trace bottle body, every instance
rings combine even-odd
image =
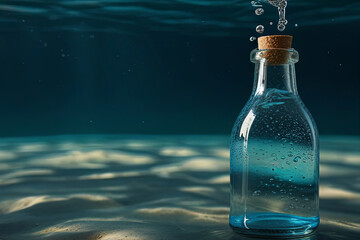
[[[318,207],[319,150],[318,135],[315,123],[296,91],[294,64],[278,66],[269,66],[264,62],[257,62],[257,70],[255,76],[255,84],[253,94],[236,121],[232,132],[230,150],[231,208],[230,213],[230,226],[236,231],[244,234],[287,237],[305,235],[314,231],[319,224]]]

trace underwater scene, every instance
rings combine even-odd
[[[360,2],[356,0],[329,1],[319,0],[212,0],[1,0],[0,9],[0,240],[44,239],[49,240],[78,239],[82,240],[157,239],[251,239],[233,231],[229,226],[230,202],[230,168],[241,173],[246,165],[230,165],[230,143],[241,158],[259,160],[245,169],[256,174],[246,178],[247,189],[239,191],[250,195],[246,200],[249,208],[280,212],[288,210],[309,226],[303,231],[319,226],[315,233],[296,239],[339,240],[356,240],[360,233],[360,60]],[[249,136],[249,127],[235,130],[242,111],[257,94],[256,85],[258,72],[252,50],[257,49],[259,36],[280,35],[293,35],[292,43],[298,62],[294,64],[296,100],[304,103],[315,124],[304,135],[300,129],[309,119],[305,117],[296,129],[293,124],[280,133],[267,122],[260,122],[257,132],[262,141],[249,139],[249,154],[243,155],[245,147],[232,144],[231,134]],[[268,115],[275,120],[290,117],[293,108],[285,104],[294,101],[294,94],[274,85],[258,103],[262,112],[278,109]],[[244,121],[250,126],[259,112],[249,112]],[[268,130],[279,137],[279,143],[270,142]],[[243,187],[245,178],[239,175],[232,178]],[[301,195],[304,184],[317,186]],[[309,172],[316,164],[320,164],[319,175]],[[296,134],[307,136],[305,140],[296,142]],[[315,144],[310,132],[319,139],[319,145]],[[235,223],[243,227],[246,222],[235,219]],[[233,200],[240,204],[245,200],[240,197]],[[290,141],[287,137],[290,133],[295,137]],[[270,239],[266,233],[261,239]]]

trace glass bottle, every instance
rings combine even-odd
[[[295,73],[295,64],[298,60],[298,51],[290,49],[279,49],[278,56],[284,60],[269,62],[269,50],[252,50],[251,55],[251,60],[255,65],[255,77],[253,90],[250,98],[236,120],[232,131],[230,149],[230,195],[230,213],[229,222],[234,231],[247,235],[272,236],[278,237],[301,236],[314,232],[319,223],[318,204],[319,151],[318,134],[314,120],[300,98],[297,91]]]

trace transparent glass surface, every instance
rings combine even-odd
[[[264,51],[254,50],[251,55],[251,59],[255,64],[255,76],[254,87],[251,97],[237,119],[232,131],[230,151],[231,197],[230,226],[236,231],[244,234],[288,237],[309,234],[315,230],[319,223],[318,208],[318,189],[319,167],[318,135],[315,123],[299,96],[296,89],[295,70],[294,65],[298,57],[297,51],[290,49],[288,62],[278,65],[268,65],[265,58],[260,57]]]

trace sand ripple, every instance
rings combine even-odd
[[[135,136],[90,136],[68,136],[0,139],[0,239],[13,240],[37,239],[58,240],[74,239],[89,240],[100,239],[104,240],[133,239],[240,239],[228,228],[229,184],[228,136]],[[321,226],[316,236],[309,239],[356,239],[360,233],[360,188],[359,143],[358,138],[328,138],[323,138],[321,156]],[[269,201],[269,205],[276,204]]]

